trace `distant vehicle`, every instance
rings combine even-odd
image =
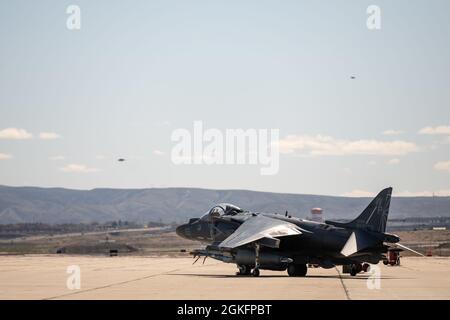
[[[176,229],[178,235],[185,238],[210,243],[205,249],[195,250],[191,253],[197,260],[201,257],[210,257],[228,263],[235,263],[239,270],[238,275],[248,275],[259,276],[262,269],[283,271],[287,270],[289,276],[305,276],[307,272],[307,264],[315,265],[325,268],[332,268],[338,265],[346,266],[352,276],[368,269],[368,263],[375,264],[382,260],[387,260],[386,254],[390,246],[399,242],[399,237],[385,232],[391,198],[392,188],[386,188],[379,193],[359,216],[351,222],[343,223],[328,221],[324,223],[305,220],[285,215],[249,212],[231,204],[220,204],[215,206],[201,217],[190,219],[188,223],[180,226]]]
[[[127,160],[123,158],[120,158],[116,161],[121,162],[123,162]]]
[[[354,76],[349,77],[352,79],[353,79],[357,78]]]
[[[383,264],[386,265],[395,266],[399,266],[400,264],[400,252],[404,250],[397,248],[389,248],[387,254],[387,259],[385,260],[383,260]]]

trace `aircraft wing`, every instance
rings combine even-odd
[[[397,247],[404,249],[405,249],[414,253],[420,256],[424,256],[422,257],[426,256],[424,255],[423,254],[408,247],[399,243],[397,243],[392,246]]]
[[[276,248],[279,246],[279,237],[302,234],[299,227],[292,223],[264,216],[262,214],[249,218],[236,229],[233,234],[232,234],[222,242],[219,245],[220,248],[235,248],[247,244],[258,241],[263,245]]]

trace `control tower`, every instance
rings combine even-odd
[[[312,221],[318,222],[322,222],[324,221],[323,216],[323,210],[324,209],[320,208],[315,207],[317,208],[312,208],[311,211],[310,218],[308,218]]]

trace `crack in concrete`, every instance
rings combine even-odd
[[[344,282],[341,274],[338,268],[335,265],[335,270],[336,270],[339,276],[340,281],[345,293],[347,300],[351,300],[349,291]]]

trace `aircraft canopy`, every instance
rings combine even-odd
[[[203,215],[202,215],[201,219],[204,220],[208,219],[210,216],[213,217],[217,217],[226,216],[231,215],[229,216],[235,215],[239,213],[244,212],[244,210],[232,204],[226,203],[220,203],[211,208],[210,210]]]

